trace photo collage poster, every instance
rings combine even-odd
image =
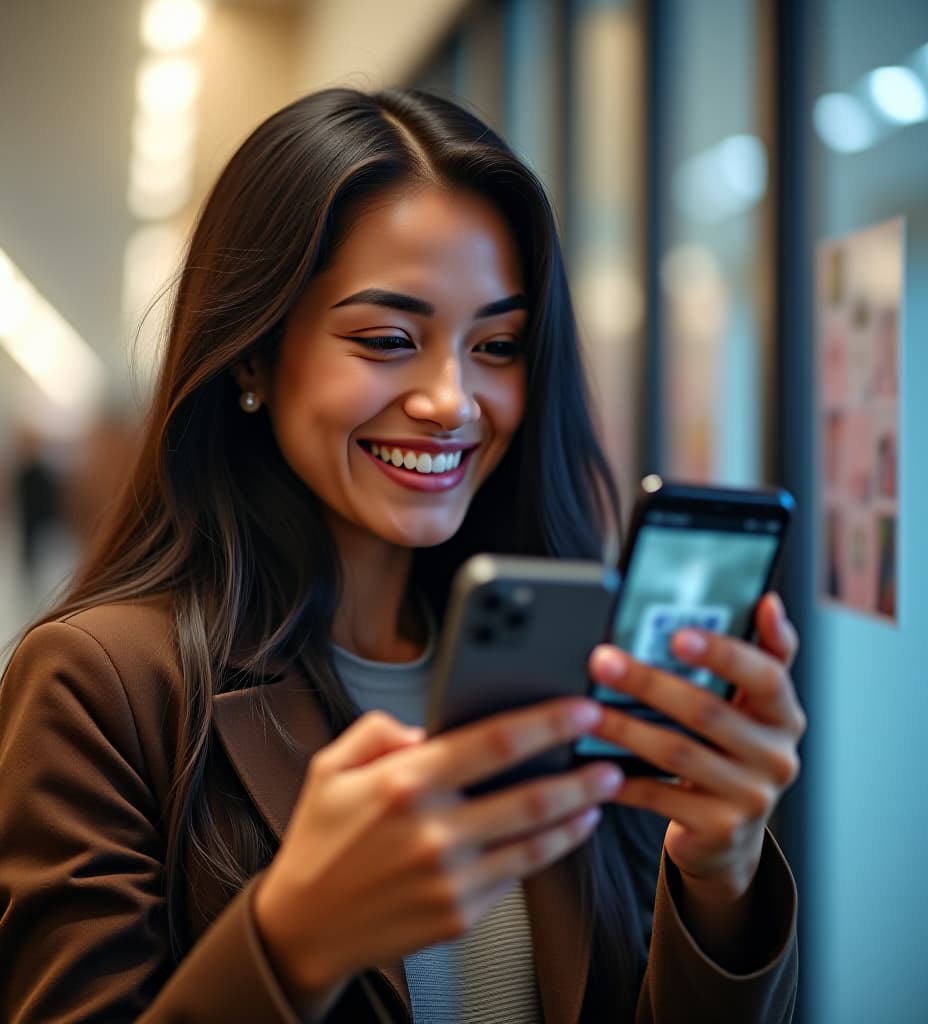
[[[821,593],[826,600],[893,621],[897,618],[900,333],[903,295],[904,221],[900,217],[837,240],[820,243],[817,255],[816,315],[817,319],[819,476],[821,545]]]

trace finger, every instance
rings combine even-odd
[[[385,712],[371,711],[362,715],[337,738],[318,752],[314,759],[318,766],[334,771],[361,767],[384,755],[422,742],[425,733],[422,729],[405,725]]]
[[[716,796],[681,786],[675,783],[649,777],[636,777],[629,780],[615,801],[623,805],[650,811],[680,824],[696,833],[726,841],[731,839],[730,832],[745,819],[728,802]]]
[[[799,737],[804,729],[805,721],[787,667],[771,654],[748,642],[703,631],[684,629],[675,634],[671,642],[673,653],[684,663],[705,667],[721,678],[734,684],[738,691],[739,705],[753,716],[772,725],[785,727],[793,736]]]
[[[515,711],[501,713],[434,737],[410,754],[407,764],[430,782],[433,787],[459,789],[489,778],[535,755],[570,742],[591,731],[602,720],[603,708],[597,702],[583,698],[560,698]]]
[[[614,799],[624,780],[622,772],[612,763],[602,762],[563,774],[512,786],[502,791],[461,803],[447,813],[446,822],[457,842],[464,844],[489,844],[540,831],[590,807]]]
[[[551,827],[527,837],[492,848],[465,868],[464,887],[471,891],[492,890],[511,881],[524,878],[558,861],[588,839],[600,821],[602,813],[599,807],[593,807],[574,815]]]
[[[784,786],[792,782],[798,771],[798,761],[793,744],[780,725],[773,726],[756,721],[739,706],[723,699],[711,690],[627,657],[619,650],[602,645],[596,664],[597,676],[638,702],[663,713],[744,765]],[[606,713],[606,720],[611,719],[612,709]]]
[[[799,648],[798,634],[786,614],[780,595],[770,592],[763,597],[758,606],[756,618],[758,642],[762,649],[766,650],[788,667],[792,665]]]
[[[596,732],[597,736],[628,750],[672,776],[687,780],[702,790],[716,794],[747,808],[752,815],[762,816],[769,805],[772,791],[777,788],[769,774],[754,765],[738,762],[678,730],[648,722],[636,716],[613,709]]]

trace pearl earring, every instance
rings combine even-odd
[[[240,394],[239,401],[240,407],[247,413],[255,413],[260,407],[261,401],[255,392],[251,391],[245,391]]]

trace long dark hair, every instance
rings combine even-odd
[[[617,496],[591,421],[576,329],[552,211],[540,182],[485,123],[452,103],[418,91],[390,90],[369,95],[347,89],[332,89],[301,98],[262,123],[231,158],[202,207],[179,279],[166,352],[134,473],[111,519],[52,618],[104,602],[170,594],[186,698],[170,811],[166,879],[171,936],[183,946],[180,897],[184,860],[196,859],[233,892],[273,854],[267,836],[244,815],[220,829],[220,802],[210,788],[211,702],[216,693],[262,680],[272,664],[301,662],[312,678],[334,732],[343,729],[356,713],[331,664],[330,634],[339,591],[338,566],[320,502],[283,461],[265,414],[243,416],[230,368],[246,358],[273,360],[288,316],[312,277],[327,265],[353,215],[382,190],[422,180],[473,189],[494,204],[510,226],[519,248],[529,303],[526,356],[528,382],[526,415],[503,461],[475,498],[459,533],[443,545],[416,553],[412,575],[440,615],[453,571],[467,555],[483,550],[598,558],[606,532],[617,525]],[[616,849],[592,843],[578,858],[589,884],[584,890],[601,922],[630,913],[627,879],[616,876]]]

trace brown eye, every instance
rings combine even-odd
[[[521,344],[517,341],[513,339],[494,339],[483,343],[475,347],[474,351],[481,353],[486,354],[498,359],[515,359],[521,352]]]
[[[408,338],[401,336],[374,336],[372,337],[356,337],[351,339],[374,352],[389,352],[410,348],[414,347]]]

